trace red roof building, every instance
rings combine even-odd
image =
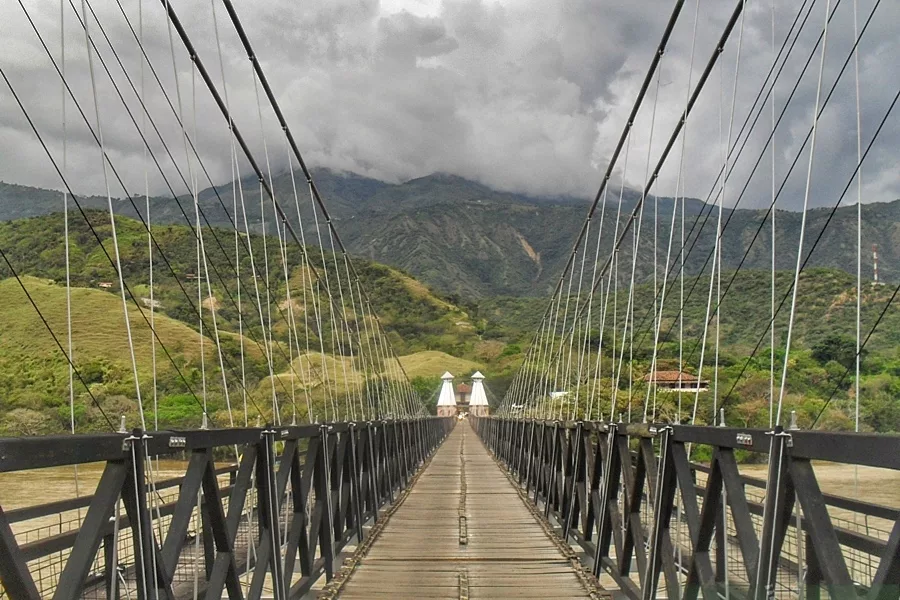
[[[458,405],[468,406],[470,399],[472,390],[471,386],[465,383],[461,383],[456,386],[456,400]]]
[[[647,382],[655,386],[659,389],[684,392],[707,391],[709,384],[707,380],[702,380],[689,373],[676,370],[668,370],[664,371],[656,371],[643,377],[643,381]]]

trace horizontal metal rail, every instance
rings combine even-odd
[[[900,512],[895,508],[821,492],[813,461],[825,461],[900,471],[900,436],[886,435],[670,425],[543,421],[470,416],[480,437],[569,543],[586,553],[596,576],[609,575],[626,597],[648,600],[664,594],[668,599],[725,598],[823,597],[895,599],[900,597]],[[765,480],[740,474],[739,457],[769,464]],[[707,465],[690,459],[696,455],[710,456]]]
[[[300,598],[322,577],[333,578],[336,558],[351,540],[363,541],[367,527],[410,481],[455,425],[455,419],[423,419],[237,429],[145,432],[29,438],[0,438],[0,473],[103,462],[102,474],[93,495],[11,510],[0,507],[0,595],[16,600],[47,597],[76,599],[95,590],[99,597],[178,598],[193,595],[192,567],[201,571],[197,584],[207,598]],[[22,525],[66,514],[71,522],[35,539],[22,542],[13,532],[12,524]],[[159,458],[185,459],[185,476],[153,482],[152,465]],[[51,577],[35,577],[35,571],[52,562]]]

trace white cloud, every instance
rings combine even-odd
[[[309,0],[301,3],[280,1],[235,4],[308,162],[394,181],[444,170],[499,188],[535,194],[593,195],[672,8],[671,1],[509,0]],[[61,148],[60,83],[17,2],[0,5],[0,38],[5,39],[1,63],[54,152]],[[704,198],[722,164],[739,34],[736,29],[688,124],[683,177],[687,193]],[[852,63],[819,123],[812,197],[814,204],[831,204],[856,165],[855,103]],[[273,170],[288,163],[278,126],[265,104],[261,131],[250,66],[221,4],[217,6],[228,96],[236,121],[261,165],[265,163],[262,131]],[[900,17],[900,5],[882,2],[860,47],[863,140],[870,138],[900,79],[899,42],[892,29]],[[203,161],[217,183],[231,178],[228,130],[176,37],[175,43],[184,118],[192,131],[195,116]],[[650,161],[654,163],[683,109],[686,97],[695,3],[687,2],[663,58]],[[60,184],[6,90],[0,96],[0,179],[57,188]],[[772,62],[770,5],[748,2],[744,21],[733,139]],[[136,131],[98,61],[94,60],[105,141],[131,192],[143,186],[143,149]],[[815,56],[776,135],[777,171],[783,175],[811,124],[819,57]],[[887,124],[864,170],[867,201],[900,197],[900,177],[893,158],[900,143],[899,116]],[[69,167],[79,191],[102,192],[102,170],[92,139],[70,102],[68,109]],[[174,4],[208,70],[221,89],[221,78],[210,4],[188,0]],[[175,90],[167,27],[160,4],[144,3],[145,45],[155,68],[175,103]],[[67,9],[67,74],[88,118],[94,119],[83,32],[71,9]],[[655,90],[653,85],[636,122],[626,170],[623,155],[617,172],[633,187],[645,181]],[[704,1],[699,14],[692,81],[706,63],[734,4]],[[116,4],[94,1],[98,14],[136,85],[140,79],[140,53]],[[776,105],[781,108],[823,24],[825,3],[816,3],[777,88]],[[829,88],[852,45],[852,2],[840,5],[830,26],[824,85]],[[171,152],[186,173],[180,127],[148,71],[145,98]],[[763,146],[770,124],[767,107],[731,177],[725,203],[733,204]],[[59,53],[59,6],[32,0],[25,3],[55,56]],[[130,108],[140,120],[140,108],[94,21],[90,29]],[[749,184],[744,206],[761,206],[770,192],[768,157]],[[806,161],[803,157],[785,189],[783,205],[796,207],[803,195]],[[677,144],[659,180],[658,192],[673,193],[681,151]],[[778,0],[775,34],[780,45],[798,7]],[[160,141],[151,137],[150,144],[179,193],[185,191]],[[136,27],[137,1],[122,1]],[[875,0],[859,1],[861,25]],[[150,172],[154,191],[165,192],[161,177]]]

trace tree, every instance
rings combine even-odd
[[[830,361],[835,361],[848,369],[853,368],[855,362],[856,350],[855,339],[834,333],[827,336],[812,347],[812,356],[823,365],[827,364]],[[864,357],[864,352],[860,357]]]
[[[9,412],[0,424],[0,431],[3,431],[5,435],[22,435],[31,436],[52,433],[53,425],[52,420],[46,415],[35,410],[23,408],[16,408]]]
[[[436,414],[436,407],[438,394],[436,393],[439,389],[441,384],[441,379],[438,377],[428,377],[418,376],[411,379],[410,383],[430,414]]]

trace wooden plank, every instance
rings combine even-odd
[[[490,598],[591,598],[567,559],[554,544],[468,424],[464,422],[458,425],[435,455],[430,464],[388,522],[340,592],[340,598],[425,598],[429,599]],[[460,544],[460,516],[466,520],[466,544]]]

